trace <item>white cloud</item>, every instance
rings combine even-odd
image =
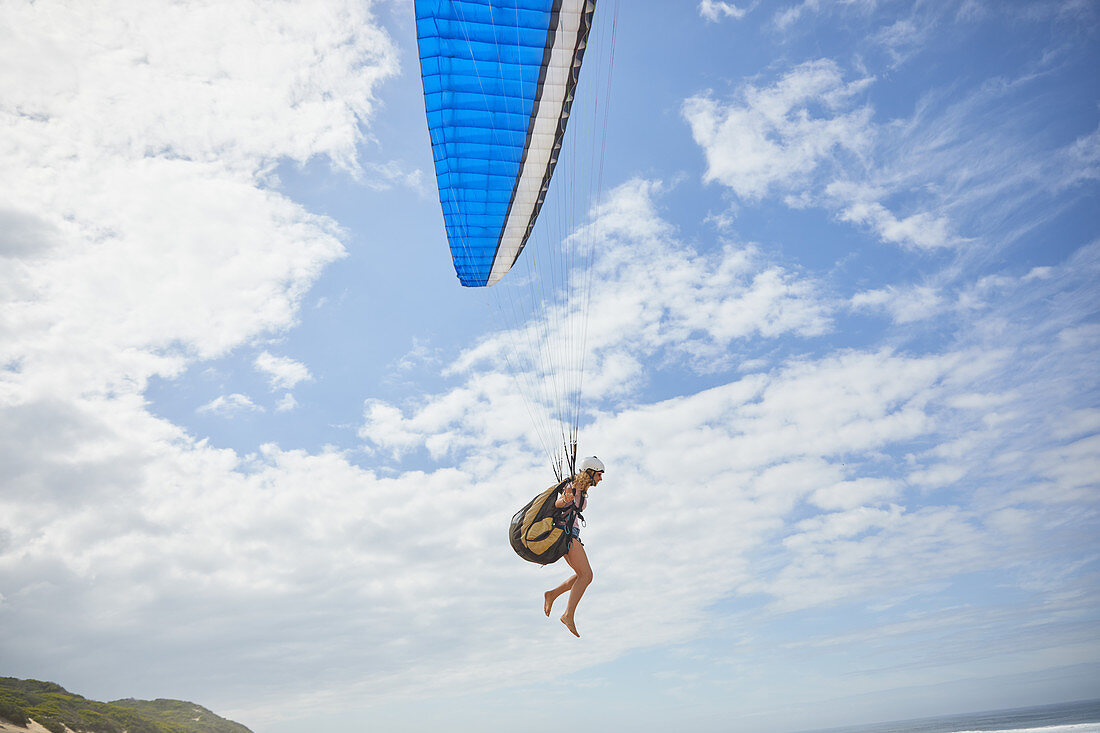
[[[1031,466],[1006,481],[1002,469],[990,472],[991,457],[1009,454],[1014,430],[1030,431],[1035,412],[1021,411],[1030,391],[996,390],[991,386],[1005,379],[1028,379],[1012,372],[1013,345],[999,352],[982,347],[922,357],[884,350],[839,352],[823,357],[788,359],[769,373],[752,373],[710,389],[649,404],[638,403],[637,381],[614,407],[604,408],[596,391],[583,435],[585,448],[610,457],[610,477],[592,501],[590,536],[602,559],[596,570],[600,607],[586,609],[585,626],[610,644],[622,639],[614,620],[631,609],[634,631],[648,636],[650,624],[691,635],[695,618],[689,609],[762,593],[773,613],[853,603],[888,609],[909,596],[932,596],[959,575],[1023,563],[1021,538],[1041,531],[1034,515],[1016,505],[1012,487],[1046,484],[1045,467]],[[692,254],[675,243],[674,232],[653,207],[657,188],[639,181],[618,191],[602,213],[607,262],[596,262],[601,292],[613,293],[627,314],[603,334],[627,334],[633,349],[680,349],[681,332],[671,326],[700,307],[683,285],[700,281],[681,275]],[[503,374],[490,390],[485,381],[493,350],[481,348],[462,356],[450,376],[464,380],[461,387],[428,397],[406,410],[379,400],[370,402],[361,436],[373,444],[395,450],[427,445],[476,476],[498,456],[514,456],[510,437],[494,429],[502,422],[525,419]],[[664,289],[647,286],[615,244],[620,236],[665,274]],[[768,267],[753,256],[734,258],[726,251],[710,270],[732,269],[743,283]],[[1065,289],[1070,266],[1019,282]],[[667,546],[667,565],[644,551],[654,532],[677,539]],[[710,340],[721,341],[724,331],[711,323],[689,350],[704,354]],[[660,515],[636,511],[639,493],[660,495]],[[926,489],[951,486],[945,505],[921,506]],[[630,293],[639,291],[668,312],[654,320]],[[985,289],[991,304],[1020,297],[1003,284]],[[707,567],[685,577],[677,568],[697,557],[708,557]],[[984,420],[992,408],[1016,416],[992,426]],[[653,597],[646,588],[675,586],[676,592]],[[759,317],[747,332],[762,337]],[[969,435],[969,442],[949,445],[959,433]],[[990,495],[973,503],[967,495],[982,491]],[[676,488],[662,492],[673,475]],[[631,559],[645,554],[642,566]]]
[[[852,7],[863,12],[873,11],[879,4],[879,0],[803,0],[801,2],[776,12],[773,21],[779,30],[785,30],[797,22],[805,13],[818,13],[837,8],[847,8]]]
[[[540,592],[551,581],[508,554],[501,536],[510,514],[548,479],[527,445],[530,421],[512,379],[499,369],[500,333],[460,356],[449,373],[460,385],[405,405],[369,400],[360,434],[381,455],[424,451],[448,459],[433,470],[371,470],[355,464],[359,452],[286,450],[270,444],[249,455],[221,449],[151,414],[142,391],[149,374],[169,374],[288,326],[320,269],[342,252],[336,227],[261,185],[278,159],[323,156],[354,169],[355,124],[369,116],[375,83],[395,71],[394,51],[358,3],[97,6],[96,12],[43,2],[0,7],[0,190],[7,204],[0,216],[0,292],[7,315],[0,330],[0,577],[3,657],[15,669],[61,670],[94,695],[106,669],[119,670],[102,696],[177,694],[266,716],[509,685],[539,669],[559,677],[639,648],[689,640],[710,622],[715,605],[762,596],[770,612],[842,604],[884,607],[975,570],[1008,569],[1043,577],[1054,593],[1075,585],[1058,552],[1083,542],[1084,523],[1066,508],[1089,508],[1095,497],[1095,415],[1077,401],[1095,382],[1098,330],[1093,324],[1096,250],[1008,287],[1000,280],[983,285],[973,327],[938,353],[874,347],[773,355],[737,366],[743,346],[789,339],[796,348],[833,328],[833,300],[823,283],[769,257],[765,248],[731,241],[697,249],[657,214],[658,184],[638,180],[619,188],[597,214],[600,249],[592,308],[591,369],[584,438],[609,464],[608,480],[593,495],[587,532],[598,576],[580,616],[583,647],[542,618]],[[836,67],[820,63],[745,96],[740,112],[779,136],[780,157],[822,171],[866,146],[838,139],[830,125],[866,131]],[[798,187],[794,168],[725,169],[719,162],[714,179],[755,196]],[[706,376],[708,386],[651,400],[643,390],[655,366]],[[309,374],[300,363],[271,356],[269,374],[288,389]],[[200,407],[210,413],[260,408],[236,392]],[[729,115],[719,102],[701,101],[716,136]],[[866,300],[884,308],[902,297],[900,288]],[[213,114],[186,108],[193,92]],[[296,403],[286,392],[276,410]]]
[[[896,288],[888,285],[886,288],[857,293],[851,299],[851,306],[856,309],[884,309],[890,314],[894,322],[901,324],[910,323],[934,317],[942,312],[946,306],[943,298],[934,288],[927,286],[913,286],[906,288]]]
[[[693,96],[684,103],[683,113],[691,127],[694,138],[704,149],[707,159],[705,180],[719,182],[729,187],[739,196],[750,200],[759,199],[775,188],[786,188],[799,185],[810,179],[816,167],[842,149],[857,155],[871,144],[870,109],[866,107],[848,110],[852,97],[870,81],[865,79],[845,84],[839,67],[831,60],[818,60],[797,66],[770,87],[744,86],[740,92],[741,103],[724,104],[709,96]],[[824,104],[824,111],[814,114],[810,104]]]
[[[284,573],[267,563],[291,546],[254,540],[317,531],[300,509],[316,499],[281,494],[255,472],[266,460],[210,447],[150,413],[143,393],[150,375],[175,376],[196,360],[222,355],[260,335],[292,326],[303,296],[325,265],[342,256],[341,233],[332,220],[312,214],[274,189],[276,165],[322,158],[357,176],[356,149],[373,114],[377,86],[398,71],[396,47],[374,21],[366,3],[331,0],[260,5],[249,2],[72,2],[0,3],[0,299],[5,317],[0,325],[0,480],[7,489],[0,498],[0,577],[6,602],[0,642],[5,660],[22,659],[21,669],[65,670],[94,686],[103,679],[92,666],[70,665],[62,650],[90,642],[115,657],[114,669],[148,667],[125,649],[174,657],[183,668],[203,655],[204,638],[227,648],[243,637],[229,629],[241,620],[258,618],[252,598],[278,599],[304,566]],[[198,409],[226,415],[263,409],[244,394],[222,395]],[[180,688],[156,672],[134,676],[112,691]],[[30,641],[36,624],[58,643],[43,651]],[[281,617],[293,626],[310,615],[299,608]],[[330,458],[317,457],[316,476],[333,469]],[[296,476],[314,497],[325,488]]]
[[[963,22],[973,22],[982,19],[990,12],[988,7],[980,0],[965,0],[959,7],[956,16],[956,20]]]
[[[708,95],[691,97],[684,103],[683,113],[706,156],[707,169],[703,180],[725,184],[739,197],[750,202],[778,192],[791,207],[819,206],[835,210],[838,219],[869,228],[881,241],[921,251],[957,246],[960,242],[947,215],[916,209],[901,217],[882,202],[903,185],[883,175],[881,184],[852,181],[851,175],[865,176],[868,165],[874,165],[877,150],[896,136],[895,129],[874,124],[871,106],[856,106],[856,97],[872,83],[871,77],[845,82],[840,67],[832,60],[824,59],[797,65],[769,87],[743,85],[734,101],[723,103]]]
[[[857,508],[869,504],[877,503],[894,497],[900,492],[901,486],[900,482],[893,480],[865,477],[852,480],[839,482],[816,490],[810,497],[810,502],[823,509],[844,510]]]
[[[983,348],[922,356],[876,348],[785,359],[768,372],[744,374],[707,389],[648,403],[637,393],[611,411],[596,397],[584,432],[585,445],[608,459],[609,477],[592,495],[587,532],[597,577],[579,617],[587,646],[579,653],[566,633],[546,636],[540,592],[551,580],[509,555],[501,536],[508,517],[548,479],[529,449],[516,443],[529,424],[507,375],[466,365],[456,389],[428,396],[410,413],[378,399],[368,403],[363,436],[380,447],[454,455],[433,471],[394,470],[388,478],[353,464],[350,455],[332,449],[314,454],[266,445],[253,456],[218,449],[147,413],[142,401],[91,397],[51,404],[36,402],[0,412],[1,482],[15,490],[0,495],[0,516],[7,538],[0,551],[5,607],[5,658],[64,666],[71,676],[92,679],[104,663],[141,670],[118,682],[139,694],[188,673],[209,683],[191,695],[265,716],[290,704],[299,713],[423,694],[425,683],[458,693],[511,684],[550,655],[560,659],[555,676],[619,657],[629,649],[689,640],[703,629],[715,604],[762,596],[770,613],[843,604],[887,606],[970,572],[1042,562],[1020,548],[1043,547],[1048,516],[1035,514],[1031,491],[1083,502],[1097,447],[1085,439],[1035,452],[1042,459],[1006,478],[991,468],[1014,428],[1034,437],[1034,415],[1052,410],[1050,399],[1029,412],[1026,401],[1040,386],[1026,375],[1013,374],[1014,343],[1000,353]],[[774,265],[734,248],[707,259],[676,241],[653,207],[653,185],[634,182],[610,199],[606,208],[609,262],[598,265],[607,292],[641,280],[615,243],[630,240],[676,277],[665,293],[653,293],[663,315],[627,321],[617,343],[702,352],[738,332],[763,339],[768,310],[749,329],[728,329],[717,315],[688,347],[678,343],[699,302],[690,293],[715,278],[736,302]],[[927,476],[959,467],[968,484],[939,505],[923,506],[919,470]],[[1012,423],[987,428],[962,450],[927,451],[960,435],[959,424],[978,424],[989,408],[1023,411]],[[1064,325],[1042,337],[1060,361],[1094,347],[1085,336],[1059,341]],[[1076,262],[1026,286],[1064,289],[1069,270],[1090,277]],[[151,670],[130,664],[134,637],[144,653],[174,662]],[[1025,380],[1029,389],[1015,392],[989,386],[1007,378]],[[85,657],[64,651],[91,643],[104,651]],[[55,630],[45,647],[36,640],[44,622]],[[212,658],[237,660],[211,677]],[[652,552],[655,535],[666,541],[661,553]],[[270,698],[255,698],[254,685],[262,685]]]
[[[774,22],[779,29],[783,30],[795,23],[806,10],[815,11],[818,7],[821,0],[804,0],[800,3],[789,7],[781,11],[777,12],[774,18]]]
[[[769,373],[754,373],[710,389],[649,404],[620,403],[610,410],[595,404],[584,434],[585,447],[614,457],[608,487],[662,487],[662,477],[677,476],[675,491],[662,493],[660,518],[630,514],[638,495],[631,489],[599,495],[600,516],[631,516],[630,523],[592,523],[608,567],[596,569],[606,591],[615,595],[610,612],[647,605],[646,617],[667,623],[691,605],[713,603],[725,593],[741,597],[763,592],[774,610],[787,611],[845,603],[872,603],[886,609],[905,596],[931,594],[957,575],[1027,562],[1020,536],[1043,531],[1028,507],[1034,492],[1047,492],[1051,501],[1081,502],[1091,473],[1090,443],[1035,449],[1060,439],[1036,434],[1034,421],[1062,402],[1045,388],[1086,378],[1059,372],[1089,349],[1087,340],[1070,339],[1038,369],[1047,376],[1035,380],[1015,367],[1022,350],[1057,342],[1059,333],[1038,310],[1016,320],[1018,341],[1000,341],[1001,350],[988,348],[983,325],[975,326],[973,347],[920,357],[886,350],[838,352],[824,357],[789,359]],[[480,396],[475,359],[462,368],[473,370],[464,387],[429,398],[408,413],[382,402],[371,402],[363,437],[389,447],[424,445],[442,437],[460,463],[480,464],[485,446],[501,446],[500,435],[485,430],[517,408]],[[1002,278],[986,288],[988,322],[1003,318],[1000,309],[1030,308],[1022,301],[1042,302],[1091,276],[1081,262],[1070,262],[1038,278]],[[663,242],[671,233],[636,187],[622,189],[608,204],[608,216],[624,225],[648,255],[646,235]],[[643,603],[633,582],[643,576],[658,586],[681,558],[709,557],[714,567],[695,580],[680,577],[674,582],[688,605]],[[659,521],[662,533],[677,535],[668,569],[648,559],[644,569],[630,566]],[[628,307],[635,346],[679,338],[650,328],[650,321]],[[606,291],[615,293],[620,275],[630,284],[634,275],[609,248],[614,268],[598,266]],[[691,312],[696,304],[678,296],[668,307]],[[929,492],[942,492],[946,503],[921,506]],[[1022,439],[1032,460],[1018,463]],[[749,563],[754,554],[766,554],[766,562]],[[600,227],[614,240],[615,225]],[[778,539],[784,549],[766,552]],[[470,429],[455,443],[461,425]],[[734,516],[738,532],[727,531]]]
[[[277,404],[276,409],[277,412],[284,412],[291,411],[298,407],[297,401],[290,392],[284,394]]]
[[[677,240],[671,228],[657,216],[653,198],[660,188],[646,181],[634,181],[619,188],[598,213],[593,228],[601,234],[600,254],[594,265],[596,280],[590,311],[589,334],[595,348],[620,348],[633,339],[624,325],[631,320],[650,349],[671,348],[710,360],[721,357],[732,341],[757,336],[768,338],[784,334],[816,336],[830,329],[828,309],[819,299],[814,282],[766,262],[756,247],[728,244],[711,256],[702,256]],[[637,222],[653,222],[642,228]]]
[[[838,219],[867,226],[877,234],[882,241],[920,250],[932,250],[951,246],[957,243],[957,238],[951,235],[949,221],[944,217],[922,212],[900,219],[876,200],[883,193],[870,191],[847,183],[834,182],[825,187],[825,195],[836,200],[839,210]]]
[[[699,12],[702,17],[711,22],[718,22],[724,18],[730,18],[738,20],[744,17],[755,5],[746,8],[740,7],[732,3],[719,0],[701,0],[699,4]]]
[[[1036,465],[1038,469],[1050,482],[1031,498],[1044,501],[1061,503],[1076,501],[1090,501],[1100,486],[1100,434],[1094,434],[1065,445],[1049,449],[1039,456]]]
[[[997,560],[989,534],[973,523],[967,513],[954,507],[923,509],[909,514],[896,507],[888,510],[863,508],[827,515],[801,524],[785,543],[794,556],[773,579],[752,582],[749,587],[775,596],[779,607],[788,610],[833,603],[845,597],[857,596],[873,588],[911,589],[927,582],[988,566]]]
[[[1034,423],[1060,400],[1044,388],[1085,379],[1060,372],[1090,348],[1087,337],[1064,339],[1034,379],[1014,366],[1023,350],[1057,342],[1065,330],[1031,307],[1092,277],[1086,254],[1039,277],[994,277],[974,286],[986,301],[967,348],[922,357],[884,350],[839,352],[818,358],[786,359],[780,368],[653,404],[637,404],[638,382],[629,383],[625,397],[604,409],[595,390],[583,435],[586,448],[612,457],[611,487],[653,487],[676,475],[676,490],[662,494],[660,518],[630,514],[638,496],[632,489],[599,495],[600,516],[631,516],[630,523],[592,523],[608,567],[596,569],[604,590],[615,597],[608,614],[646,606],[645,617],[669,624],[692,605],[705,606],[723,597],[763,593],[777,612],[865,601],[887,609],[906,596],[930,594],[959,574],[1022,564],[1020,533],[1040,532],[1041,523],[1025,508],[1031,496],[1055,482],[1060,501],[1079,502],[1090,469],[1085,448],[1049,448],[1054,453],[1036,452]],[[701,307],[683,286],[700,281],[680,274],[688,259],[652,206],[657,188],[639,181],[620,189],[602,212],[607,262],[596,261],[600,287],[624,313],[603,332],[611,346],[625,333],[633,350],[683,349],[684,333],[671,326]],[[427,444],[476,474],[488,446],[505,456],[513,450],[495,426],[524,416],[502,375],[492,399],[482,372],[495,352],[481,348],[463,355],[450,375],[467,379],[461,387],[429,397],[407,411],[381,401],[371,401],[361,435],[375,445],[396,450]],[[912,303],[904,308],[902,292],[866,294],[863,304],[895,307],[898,318],[923,316],[944,306],[944,298],[931,291],[909,293]],[[667,568],[648,560],[644,569],[630,566],[659,522],[662,532],[678,537]],[[731,270],[744,283],[768,266],[726,250],[710,271]],[[649,287],[615,245],[620,236],[667,278]],[[685,604],[644,602],[634,583],[644,576],[648,586],[675,583]],[[678,562],[704,555],[714,566],[695,580],[664,578]],[[707,353],[711,340],[722,344],[725,331],[711,318],[687,353]],[[1017,339],[1008,341],[987,331],[988,323],[1014,318]],[[668,312],[654,320],[631,293],[639,293]],[[920,506],[929,492],[942,492],[947,504]],[[1019,440],[1029,441],[1023,455],[1053,459],[1018,462]],[[759,316],[753,328],[738,333],[767,337]],[[779,539],[784,550],[766,553]],[[1078,303],[1073,319],[1089,309]],[[1006,315],[1024,308],[1028,317]],[[763,552],[766,563],[748,560]],[[606,342],[595,338],[593,353]],[[734,516],[738,532],[727,531]]]
[[[1081,181],[1100,180],[1100,127],[1090,133],[1079,138],[1066,148],[1064,153],[1069,171],[1067,179],[1057,182],[1064,187],[1074,185]]]
[[[1045,279],[1051,276],[1052,268],[1044,266],[1039,266],[1031,269],[1024,278],[1025,280],[1038,279]]]
[[[1073,411],[1059,420],[1056,430],[1056,436],[1064,439],[1090,433],[1100,432],[1100,408],[1082,408]]]
[[[403,186],[418,191],[426,191],[423,173],[420,169],[409,170],[401,163],[397,161],[389,161],[385,163],[369,163],[364,166],[366,174],[362,176],[363,183],[376,190],[385,190],[397,185]]]
[[[439,354],[437,349],[433,349],[425,339],[413,336],[411,349],[392,366],[397,373],[409,372],[421,368],[437,368],[439,363]]]
[[[162,156],[197,162],[217,163],[250,175],[257,160],[270,163],[283,156],[302,161],[323,154],[349,169],[354,167],[354,146],[362,135],[355,126],[373,112],[373,86],[396,71],[393,46],[362,5],[331,1],[311,7],[291,2],[273,9],[246,3],[200,3],[182,6],[164,2],[134,3],[116,0],[98,6],[95,12],[82,4],[55,2],[5,6],[5,28],[21,30],[6,36],[4,74],[0,79],[6,109],[24,113],[22,124],[13,124],[15,134],[50,131],[43,141],[49,153],[43,163],[59,164],[64,154],[98,152],[127,159]],[[323,56],[300,44],[302,37],[330,50]],[[83,135],[63,135],[82,120],[88,122]]]
[[[927,29],[919,27],[912,18],[903,18],[898,20],[891,25],[880,30],[876,35],[875,40],[896,52],[898,48],[918,44],[924,39]]]
[[[505,332],[493,335],[460,354],[445,374],[468,378],[462,386],[406,411],[374,400],[367,403],[361,436],[375,446],[400,453],[425,443],[434,456],[465,450],[475,443],[504,435],[538,444],[528,433],[528,412],[536,412],[536,420],[548,420],[563,380],[574,377],[572,360],[583,355],[585,392],[609,404],[628,399],[645,383],[644,359],[686,365],[702,373],[726,370],[739,359],[735,343],[784,336],[815,337],[831,329],[831,307],[820,298],[815,282],[767,262],[757,247],[728,244],[705,256],[677,239],[673,228],[658,215],[654,199],[662,189],[654,182],[635,180],[616,188],[586,228],[598,238],[598,255],[592,265],[594,287],[583,318],[576,311],[581,303],[569,302],[570,313],[552,309],[535,311],[531,323],[505,323]],[[577,321],[584,321],[586,350],[568,350],[549,365],[546,351],[568,341]],[[505,405],[515,412],[486,424],[484,416]]]
[[[127,3],[118,1],[95,7],[59,2],[5,4],[0,10],[0,124],[7,145],[0,147],[0,197],[6,202],[5,217],[21,222],[17,241],[6,237],[3,250],[31,253],[3,275],[0,289],[13,304],[0,359],[18,359],[26,366],[24,385],[50,371],[50,390],[138,390],[150,374],[177,375],[188,357],[213,357],[260,333],[289,327],[303,294],[325,265],[344,254],[334,222],[311,214],[263,184],[280,159],[306,160],[320,155],[353,172],[360,125],[373,111],[375,85],[397,71],[394,46],[372,22],[365,5],[354,3],[285,3],[264,10],[247,3]]]
[[[299,382],[312,380],[312,376],[305,365],[287,357],[276,357],[265,350],[255,358],[254,363],[255,368],[267,374],[272,390],[287,389],[293,389]]]
[[[227,416],[237,413],[246,412],[263,412],[263,407],[256,405],[248,396],[238,393],[233,393],[226,395],[222,395],[196,409],[200,413],[209,413]]]
[[[1079,189],[1099,177],[1100,132],[1053,144],[1048,138],[1022,133],[1020,124],[1035,114],[1018,95],[1042,78],[1043,70],[1026,67],[1016,77],[973,87],[933,89],[917,100],[911,116],[879,121],[875,110],[860,97],[886,81],[863,76],[850,82],[836,61],[821,59],[792,67],[771,84],[744,83],[729,100],[719,100],[711,93],[688,97],[681,110],[706,158],[705,181],[724,185],[740,200],[735,206],[778,195],[791,208],[820,208],[873,234],[878,241],[923,253],[961,249],[960,261],[984,262],[983,250],[1006,247],[1051,217],[1050,196]]]
[[[59,243],[61,233],[41,219],[21,211],[5,208],[0,210],[0,257],[16,260],[44,256]]]

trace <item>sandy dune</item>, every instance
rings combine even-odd
[[[5,721],[0,721],[0,733],[50,733],[47,729],[33,720],[30,723],[27,727],[20,727]]]

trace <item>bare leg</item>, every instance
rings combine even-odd
[[[565,557],[566,561],[576,573],[574,577],[562,584],[559,588],[570,585],[567,609],[560,619],[575,636],[580,636],[576,629],[574,618],[574,614],[579,601],[593,578],[593,573],[583,547],[579,541],[573,542]]]
[[[553,602],[561,595],[570,591],[577,579],[577,575],[573,575],[556,588],[544,593],[544,613],[548,618],[551,613]]]

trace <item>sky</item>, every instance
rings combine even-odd
[[[605,460],[607,478],[591,492],[583,538],[596,576],[577,612],[578,640],[542,614],[542,594],[569,574],[519,561],[503,539],[510,516],[552,479],[515,381],[493,351],[509,336],[479,293],[459,286],[448,255],[420,87],[412,3],[407,0],[100,0],[0,0],[0,675],[51,680],[91,699],[170,697],[196,701],[261,733],[503,729],[521,718],[528,730],[602,730],[785,731],[1100,697],[1100,389],[1100,42],[1100,5],[1094,0],[780,0],[774,1],[600,0],[581,86],[607,124],[571,127],[600,163],[595,187],[552,192],[569,211],[567,231],[594,242],[580,450]]]

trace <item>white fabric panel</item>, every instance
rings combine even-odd
[[[538,111],[530,137],[530,144],[519,178],[515,195],[487,284],[493,285],[510,269],[522,245],[532,211],[542,190],[543,179],[554,152],[553,148],[574,63],[575,49],[582,17],[590,0],[563,0],[559,17],[559,24],[545,77]]]

